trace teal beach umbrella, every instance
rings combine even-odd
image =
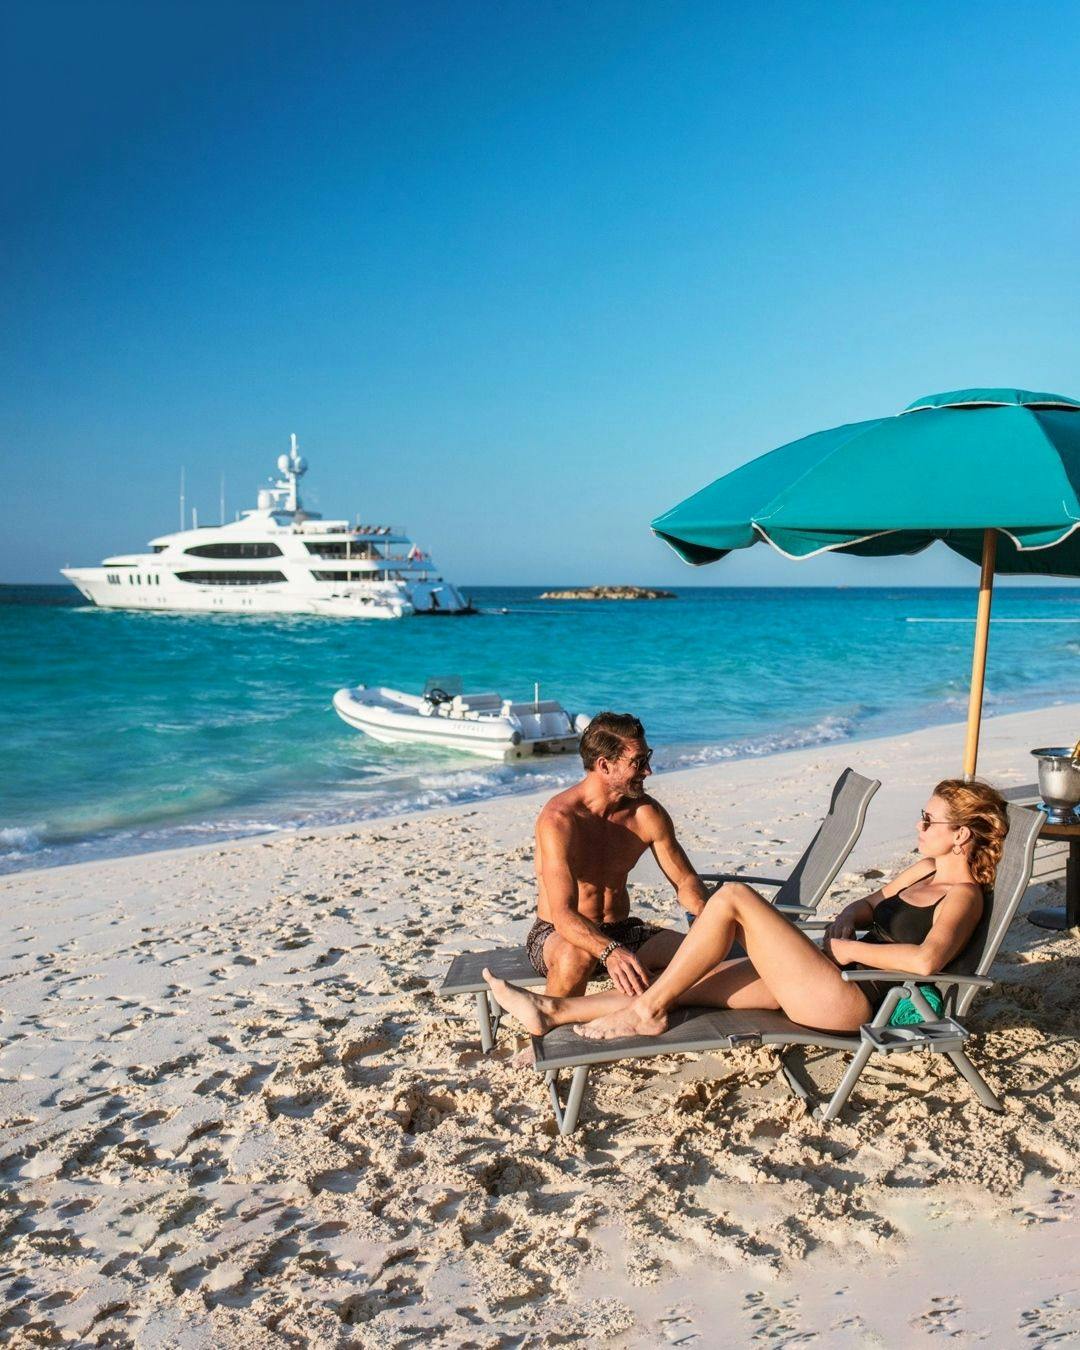
[[[971,389],[919,398],[900,414],[821,431],[772,450],[713,482],[652,521],[652,530],[690,564],[699,565],[720,559],[731,550],[763,542],[796,561],[829,551],[872,556],[916,553],[938,540],[982,568],[964,766],[965,776],[975,773],[994,573],[1080,576],[1080,402],[1057,395],[1010,389]]]

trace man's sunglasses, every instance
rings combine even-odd
[[[651,767],[651,762],[654,751],[650,749],[646,754],[633,757],[628,762],[629,765],[636,773]]]

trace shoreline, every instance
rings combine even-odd
[[[642,1346],[714,1328],[720,1308],[765,1347],[789,1345],[793,1325],[846,1347],[909,1325],[913,1344],[944,1329],[978,1337],[993,1305],[1000,1339],[1041,1345],[1080,1326],[1076,1251],[1080,1093],[1074,1076],[1080,1027],[1080,934],[1045,932],[1022,918],[1031,906],[1060,902],[1060,882],[1032,886],[993,971],[998,984],[973,1006],[971,1053],[1006,1102],[1004,1116],[983,1110],[934,1056],[897,1056],[863,1076],[849,1110],[826,1128],[790,1094],[765,1048],[613,1065],[590,1087],[578,1135],[558,1137],[542,1077],[511,1062],[523,1040],[507,1027],[490,1057],[479,1054],[467,1000],[440,1000],[437,985],[454,954],[522,940],[535,908],[531,828],[539,800],[524,795],[383,820],[10,874],[0,879],[7,924],[0,940],[0,1115],[5,1127],[0,1166],[12,1220],[0,1329],[19,1345],[22,1326],[69,1341],[95,1336],[202,1347],[403,1345],[426,1339],[450,1346],[507,1343]],[[858,843],[821,908],[827,915],[910,860],[916,815],[935,779],[956,772],[965,729],[957,724],[859,743],[842,743],[663,774],[655,786],[697,866],[772,874],[794,862],[823,815],[832,781],[846,764],[883,780]],[[1033,781],[1028,748],[1080,716],[1076,703],[987,721],[980,764],[1006,789]],[[631,877],[634,911],[675,927],[672,896],[648,854]],[[857,1294],[868,1260],[891,1275],[889,1317]],[[926,1262],[927,1244],[955,1226],[954,1262]],[[823,1055],[811,1072],[825,1088],[843,1071],[840,1056]],[[845,1309],[821,1292],[824,1271],[850,1297]]]
[[[490,802],[547,796],[576,780],[580,766],[576,755],[565,755],[535,762],[518,781],[492,782],[485,791],[464,786],[458,799],[453,799],[453,777],[473,778],[492,767],[484,761],[466,759],[460,765],[450,764],[417,773],[419,778],[444,778],[451,800],[416,806],[406,797],[386,800],[385,809],[374,808],[340,821],[257,825],[214,833],[214,820],[182,822],[170,829],[166,824],[147,830],[114,849],[116,834],[103,834],[57,843],[43,843],[23,854],[0,854],[0,877],[147,856],[165,852],[189,852],[301,833],[307,835],[472,808]],[[805,732],[779,732],[780,740],[795,739],[797,743],[759,751],[747,748],[762,739],[748,734],[733,748],[688,742],[659,746],[655,778],[662,783],[674,774],[760,761],[772,762],[790,754],[848,746],[854,747],[921,732],[951,735],[962,723],[950,721],[926,723],[895,715],[887,719],[884,730],[870,725],[861,733],[812,736],[831,719],[827,714]],[[998,720],[1060,709],[1065,730],[1080,725],[1080,705],[1065,699],[1052,703],[1040,702],[984,717],[983,730]],[[191,832],[208,836],[185,844],[171,837]],[[12,827],[0,831],[0,841],[6,834],[31,833],[34,827]],[[544,785],[529,787],[529,778],[543,772]],[[93,856],[82,858],[68,856],[84,848]],[[55,861],[46,855],[53,851],[62,855]],[[154,838],[158,834],[166,836],[165,843]],[[810,737],[799,744],[800,733]],[[273,809],[258,813],[271,817]]]

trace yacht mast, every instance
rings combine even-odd
[[[302,509],[298,491],[298,479],[306,472],[307,466],[306,462],[299,453],[296,433],[291,433],[290,437],[291,445],[290,452],[279,456],[277,466],[284,479],[276,487],[286,493],[285,510],[294,513]]]

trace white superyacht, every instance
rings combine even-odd
[[[256,508],[242,511],[234,522],[182,530],[150,540],[150,552],[112,556],[96,567],[61,569],[89,602],[109,608],[256,614],[314,614],[339,617],[398,618],[414,615],[460,615],[474,612],[471,603],[456,587],[435,574],[433,561],[398,528],[325,519],[302,506],[297,483],[308,468],[292,435],[290,452],[277,458],[280,479],[259,490]]]

